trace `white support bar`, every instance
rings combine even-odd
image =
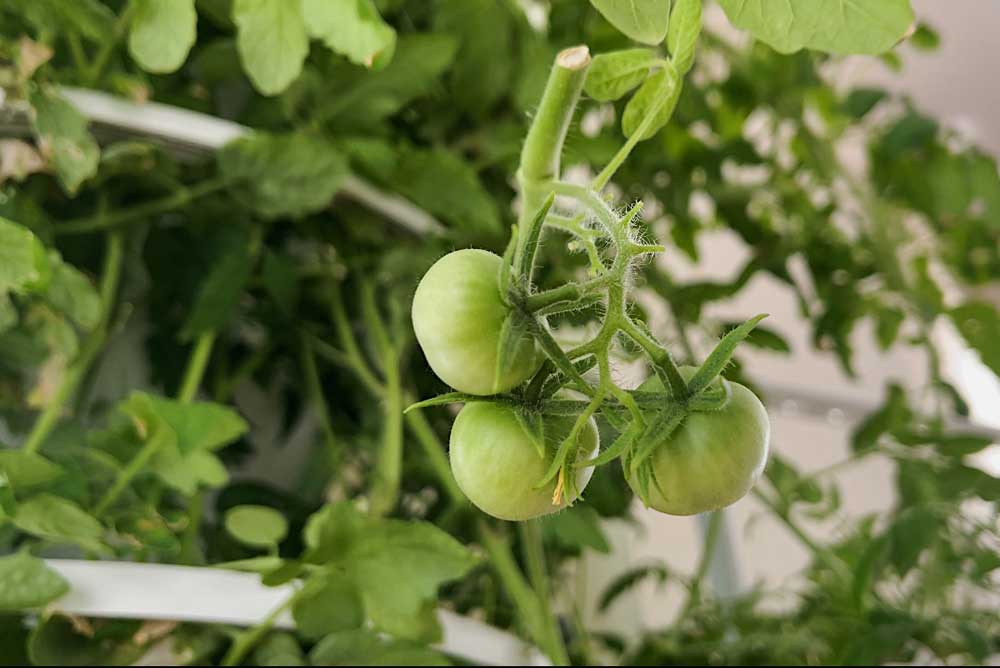
[[[255,626],[294,592],[291,584],[265,588],[258,575],[215,568],[124,562],[47,559],[46,563],[68,581],[71,590],[50,607],[68,613],[87,617],[176,621],[243,626]],[[446,610],[437,612],[444,638],[435,647],[446,654],[483,665],[520,665],[547,666],[551,664],[541,652],[510,633]],[[275,628],[292,629],[295,624],[287,611],[278,618]]]

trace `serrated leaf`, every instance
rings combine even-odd
[[[75,544],[88,551],[103,552],[104,548],[101,541],[104,531],[100,523],[92,516],[70,500],[50,494],[45,493],[35,495],[25,501],[19,502],[13,522],[22,531],[53,542]]]
[[[332,633],[361,627],[365,619],[363,605],[360,594],[356,586],[351,580],[336,572],[331,571],[316,577],[318,584],[311,581],[307,584],[308,590],[293,606],[292,613],[298,632],[308,639],[318,640]]]
[[[770,45],[779,52],[788,53],[807,48],[839,54],[877,54],[891,49],[910,29],[914,21],[914,15],[909,0],[794,0],[720,0],[721,5],[731,22],[739,28],[750,31],[754,37]]]
[[[694,60],[695,51],[702,26],[702,0],[674,0],[674,6],[671,13],[667,37],[667,48],[671,55],[672,61],[680,76],[684,76],[691,68]]]
[[[892,383],[887,390],[887,396],[881,407],[867,416],[853,431],[851,441],[853,451],[858,452],[874,447],[877,443],[880,436],[908,424],[912,416],[905,393],[900,386]]]
[[[716,346],[688,383],[688,389],[690,393],[695,394],[708,387],[729,363],[737,347],[768,314],[762,314],[752,318],[741,325],[728,332]]]
[[[41,455],[23,450],[0,450],[0,473],[6,476],[8,483],[17,490],[21,490],[51,482],[64,474],[63,468],[53,463]]]
[[[622,131],[626,137],[630,137],[638,131],[646,116],[652,116],[651,121],[640,137],[641,141],[651,138],[669,122],[680,96],[681,82],[676,70],[671,64],[667,64],[660,70],[648,78],[628,102],[622,116]]]
[[[62,576],[47,566],[44,561],[24,551],[0,557],[0,611],[19,611],[42,607],[66,593],[69,589],[69,585]]]
[[[752,346],[781,353],[790,353],[791,349],[784,337],[774,330],[757,325],[753,330],[745,339],[745,343]],[[723,329],[730,330],[737,327],[742,323],[734,322],[729,322],[724,324]]]
[[[40,240],[26,227],[0,217],[0,295],[9,291],[17,293],[29,291],[46,281],[51,271],[47,254]]]
[[[396,31],[382,19],[372,0],[302,0],[302,13],[309,36],[322,40],[328,48],[348,58],[351,62],[371,68],[378,62],[384,65],[390,59],[395,48]]]
[[[233,507],[226,511],[223,519],[223,523],[228,533],[239,541],[252,547],[266,548],[281,542],[287,534],[288,528],[288,523],[284,516],[276,510],[267,506],[247,504]]]
[[[128,41],[129,52],[134,60],[146,71],[156,73],[169,73],[175,71],[183,64],[196,40],[196,30],[197,16],[194,0],[135,0],[135,11],[132,21]]]
[[[656,54],[652,49],[638,48],[600,54],[594,57],[588,71],[584,86],[586,94],[598,101],[612,101],[620,98],[645,80],[656,61]]]
[[[968,344],[979,353],[982,362],[998,376],[1000,376],[1000,322],[1000,312],[992,305],[986,302],[978,301],[971,301],[953,309],[949,313],[953,322]]]
[[[617,29],[633,40],[652,45],[662,43],[667,34],[670,11],[670,0],[591,0],[591,4]]]
[[[69,194],[75,194],[83,182],[96,173],[100,157],[100,149],[88,130],[88,121],[78,110],[47,85],[34,88],[29,100],[34,111],[33,128],[41,153],[54,169],[60,183]]]
[[[233,0],[232,17],[237,29],[237,47],[243,66],[255,88],[263,95],[275,95],[286,89],[299,75],[309,50],[308,37],[300,2],[285,0]]]
[[[300,132],[285,134],[270,134],[258,132],[238,139],[224,146],[218,156],[219,168],[223,175],[234,182],[233,189],[243,202],[264,218],[298,217],[327,208],[349,172],[347,162],[338,150],[325,138]]]

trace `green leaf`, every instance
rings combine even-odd
[[[302,0],[302,11],[305,23],[310,36],[321,40],[332,50],[347,57],[351,62],[371,68],[378,62],[384,64],[390,59],[395,48],[396,31],[383,21],[372,0]]]
[[[942,527],[939,518],[928,509],[917,507],[905,510],[894,522],[889,532],[890,547],[889,552],[890,562],[898,575],[904,576],[915,567],[922,552],[940,537]]]
[[[670,0],[591,0],[591,4],[617,29],[633,40],[652,45],[662,43],[667,34],[670,11]]]
[[[357,665],[380,666],[447,666],[452,665],[443,655],[410,641],[387,638],[369,630],[359,629],[336,632],[326,637],[313,648],[309,656],[311,666],[348,666]]]
[[[786,339],[774,330],[757,325],[753,330],[745,339],[745,343],[752,346],[781,353],[790,353],[791,349]],[[737,327],[742,323],[736,322],[728,322],[723,325],[723,330],[730,330]]]
[[[211,402],[186,402],[134,392],[133,397],[140,394],[148,399],[150,408],[157,416],[165,421],[176,434],[178,447],[182,453],[187,453],[201,450],[214,451],[234,441],[248,431],[249,427],[246,421],[234,410],[224,405]]]
[[[670,16],[670,22],[667,37],[667,48],[671,55],[672,61],[680,76],[684,76],[692,67],[694,61],[695,51],[702,27],[702,0],[676,0]]]
[[[915,19],[909,0],[772,0],[719,0],[732,24],[746,30],[781,53],[789,53],[807,48],[839,54],[876,54],[889,50],[907,34]]]
[[[398,635],[410,635],[410,618],[420,617],[426,602],[435,600],[440,584],[463,577],[477,562],[474,556],[462,545],[449,535],[431,524],[389,520],[385,520],[366,529],[351,543],[342,559],[343,567],[359,586],[370,618],[382,629]]]
[[[231,320],[253,272],[254,258],[249,234],[233,234],[229,238],[220,258],[216,262],[200,286],[188,317],[180,333],[182,338],[189,341],[206,332],[217,330]]]
[[[100,157],[100,149],[88,130],[88,121],[78,110],[48,86],[39,86],[31,93],[30,102],[34,110],[33,130],[42,154],[52,166],[63,188],[70,194],[75,194],[83,182],[96,173]]]
[[[602,530],[600,517],[595,509],[586,505],[578,504],[543,519],[545,531],[558,543],[567,548],[578,552],[588,548],[603,554],[608,554],[611,548]]]
[[[372,128],[407,106],[411,101],[433,89],[435,83],[453,62],[457,49],[457,42],[449,35],[423,34],[410,34],[399,37],[393,59],[384,69],[374,72],[346,73],[336,84],[347,92],[342,95],[332,96],[328,95],[330,82],[323,80],[323,87],[315,93],[321,98],[315,110],[316,117],[328,121],[339,127]]]
[[[727,333],[716,346],[688,383],[688,389],[691,394],[697,394],[709,386],[728,364],[739,344],[747,338],[760,321],[767,317],[766,313],[754,317]]]
[[[31,636],[28,649],[32,664],[38,666],[131,666],[147,651],[146,647],[135,643],[133,639],[139,627],[139,622],[128,620],[107,621],[97,630],[80,625],[77,620],[57,614],[41,620]]]
[[[512,15],[505,3],[488,0],[444,0],[435,6],[434,29],[458,37],[460,44],[456,60],[449,75],[450,95],[460,109],[479,118],[496,105],[498,100],[509,92],[514,63],[512,56],[514,32]]]
[[[842,106],[845,112],[856,119],[860,119],[865,116],[881,102],[888,97],[888,93],[884,89],[868,88],[858,88],[851,90],[843,102]]]
[[[194,0],[135,0],[135,9],[128,40],[128,48],[133,59],[145,70],[154,73],[169,73],[175,71],[183,64],[196,40],[196,30],[197,16]]]
[[[259,666],[303,666],[307,665],[300,643],[293,634],[284,632],[271,632],[256,646],[250,665]]]
[[[22,450],[0,450],[0,473],[6,475],[9,484],[18,490],[26,489],[51,482],[64,474],[64,469],[40,455]]]
[[[441,148],[426,150],[404,149],[394,172],[389,180],[395,189],[432,214],[461,230],[473,232],[498,232],[501,228],[500,214],[496,203],[480,181],[476,172],[468,163],[451,151]]]
[[[5,0],[5,5],[9,5],[40,31],[50,31],[55,30],[65,33],[77,33],[97,42],[110,39],[115,18],[113,12],[105,5],[98,0]]]
[[[595,56],[588,70],[584,88],[586,94],[599,101],[610,101],[617,100],[644,81],[657,60],[655,51],[643,48],[636,48],[607,53]]]
[[[435,600],[438,587],[444,583],[461,577],[478,562],[476,558],[451,536],[429,523],[379,519],[360,515],[348,502],[328,506],[311,516],[303,533],[307,546],[306,558],[309,562],[336,567],[356,584],[364,602],[367,615],[380,630],[406,637],[424,636],[435,628],[428,626],[427,605]]]
[[[233,0],[232,17],[237,29],[237,46],[241,61],[254,87],[263,95],[275,95],[286,89],[299,75],[309,50],[309,42],[303,15],[301,2],[285,0]]]
[[[662,565],[657,564],[653,565],[637,567],[626,571],[615,578],[606,588],[599,601],[599,610],[604,612],[622,595],[646,579],[653,578],[660,585],[664,584],[669,576],[669,571]]]
[[[66,593],[69,589],[68,583],[57,573],[48,567],[44,561],[23,550],[0,558],[0,611],[17,611],[42,607]]]
[[[236,505],[225,513],[223,522],[227,532],[241,542],[252,547],[267,548],[280,543],[288,533],[288,522],[281,513],[267,506],[253,505]]]
[[[851,437],[852,451],[859,452],[875,447],[880,437],[910,423],[912,416],[905,393],[899,385],[891,384],[887,390],[887,397],[880,408],[866,417],[854,430]]]
[[[1000,338],[997,334],[1000,330],[1000,314],[995,307],[986,302],[978,301],[971,301],[951,310],[949,314],[953,322],[968,344],[979,353],[983,363],[1000,377]]]
[[[523,357],[523,351],[526,345],[531,347],[530,338],[530,333],[532,326],[531,317],[519,311],[512,309],[502,323],[497,345],[497,356],[494,374],[494,381],[493,392],[497,392],[505,379],[509,378],[511,373],[515,366]]]
[[[37,237],[26,227],[0,217],[0,295],[10,291],[20,293],[32,290],[47,280],[51,272],[45,248]]]
[[[307,592],[297,600],[292,609],[297,631],[307,639],[318,640],[331,633],[352,629],[360,628],[364,621],[363,602],[356,586],[352,581],[335,572],[328,572],[315,577],[321,581],[317,587],[310,579]]]
[[[89,278],[73,266],[63,262],[54,251],[50,256],[50,264],[52,272],[44,298],[58,311],[64,314],[85,330],[89,330],[96,326],[100,320],[102,308],[100,297]]]
[[[297,132],[288,134],[255,133],[238,139],[224,146],[218,156],[220,170],[225,177],[235,182],[234,191],[243,202],[264,218],[298,217],[327,208],[349,172],[346,160],[328,140],[320,136]]]
[[[43,539],[59,543],[73,543],[88,551],[103,553],[104,549],[101,540],[105,531],[99,522],[75,503],[65,498],[43,493],[39,494],[19,503],[13,521],[16,526],[23,531]]]
[[[622,115],[622,130],[626,137],[631,137],[639,128],[646,116],[652,114],[654,119],[639,139],[645,140],[652,137],[669,122],[678,101],[682,87],[680,79],[675,68],[671,65],[667,65],[648,78],[629,101]]]
[[[456,403],[465,403],[475,401],[489,400],[492,398],[480,395],[473,395],[460,392],[451,392],[414,403],[409,406],[404,410],[404,414],[417,409],[441,405],[446,405]]]

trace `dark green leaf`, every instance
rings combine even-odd
[[[354,583],[336,572],[328,572],[314,577],[320,582],[309,581],[307,592],[293,605],[292,612],[298,632],[308,639],[318,640],[329,634],[347,630],[360,628],[364,621],[364,609],[360,594]]]
[[[1000,314],[995,307],[986,302],[971,301],[951,310],[949,314],[955,325],[972,348],[978,352],[984,364],[1000,377],[1000,338],[997,334],[1000,330]]]

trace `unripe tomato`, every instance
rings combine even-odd
[[[725,507],[737,501],[749,492],[763,471],[766,464],[769,440],[769,421],[765,408],[757,397],[743,385],[730,381],[732,394],[728,402],[720,411],[694,412],[686,416],[681,425],[658,445],[651,458],[652,470],[657,484],[650,484],[648,503],[652,508],[671,515],[692,515]],[[663,385],[656,376],[643,383],[642,389],[663,390]],[[695,368],[683,368],[682,373],[687,378],[694,374]],[[630,478],[629,483],[633,490],[638,490],[636,479]]]
[[[556,479],[539,489],[535,489],[548,470],[558,446],[570,432],[575,419],[566,417],[545,417],[544,431],[548,447],[545,458],[541,457],[532,440],[521,425],[513,408],[490,402],[476,402],[465,405],[454,422],[450,438],[450,458],[452,471],[460,488],[473,503],[484,512],[500,519],[521,521],[558,511],[576,498],[564,496],[560,505],[553,505],[552,500],[557,483]],[[577,461],[584,461],[597,456],[599,438],[596,424],[592,418],[577,436]],[[593,466],[576,469],[576,491],[581,492],[589,482],[593,472]]]
[[[448,254],[436,262],[420,281],[413,299],[412,317],[415,334],[431,368],[442,381],[459,391],[479,395],[487,395],[508,391],[530,378],[538,368],[543,358],[531,337],[526,337],[519,345],[511,363],[501,377],[496,377],[498,347],[501,328],[508,311],[500,296],[498,281],[501,258],[493,253],[478,249],[463,249]]]

